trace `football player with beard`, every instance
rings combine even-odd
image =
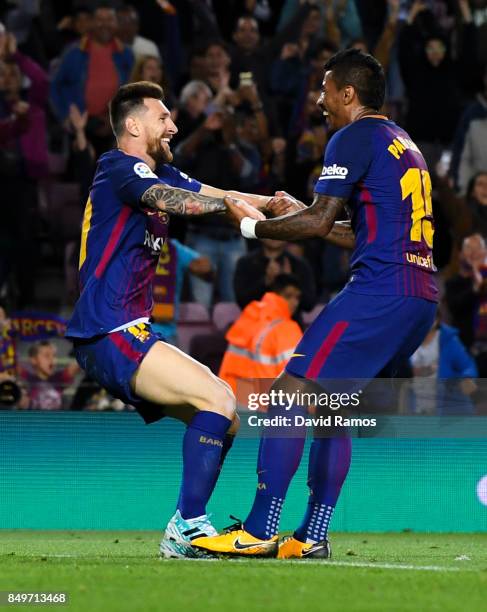
[[[209,369],[165,342],[151,330],[149,319],[152,307],[152,283],[162,245],[166,239],[170,215],[199,215],[226,211],[223,199],[227,192],[200,183],[170,165],[173,158],[169,143],[178,130],[163,100],[163,91],[158,85],[143,81],[122,86],[110,103],[110,121],[119,146],[100,157],[83,217],[79,265],[80,295],[65,335],[73,341],[77,361],[86,373],[114,396],[135,407],[147,424],[169,415],[187,423],[183,444],[183,478],[176,513],[170,521],[160,548],[163,557],[196,556],[190,542],[194,537],[216,534],[206,511],[206,506],[217,480],[225,456],[230,448],[238,426],[234,396],[229,386],[211,373]],[[270,198],[230,192],[241,199],[246,215],[256,219],[265,218],[258,208],[264,208]]]

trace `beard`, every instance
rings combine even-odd
[[[147,151],[148,155],[154,159],[158,163],[171,163],[173,160],[173,155],[170,149],[169,143],[162,142],[161,137],[157,138],[153,138],[148,142]]]

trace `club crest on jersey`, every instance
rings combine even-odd
[[[137,162],[134,166],[133,169],[134,171],[139,177],[144,178],[158,178],[157,176],[150,168],[146,163],[141,162]]]
[[[348,168],[339,166],[338,167],[336,163],[330,166],[324,166],[320,178],[317,180],[338,179],[345,179],[347,176],[349,171]]]
[[[126,329],[128,332],[135,337],[138,341],[143,342],[147,341],[150,337],[150,333],[146,328],[145,324],[140,324],[137,326],[132,326]]]
[[[160,254],[161,250],[164,243],[164,238],[161,236],[156,237],[146,229],[145,232],[144,246],[147,246],[151,250],[152,254]]]

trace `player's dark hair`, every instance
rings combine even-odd
[[[147,81],[138,81],[140,82],[131,83],[121,86],[109,105],[110,122],[115,136],[118,137],[124,132],[124,123],[126,118],[130,113],[143,111],[145,107],[144,104],[144,98],[151,98],[163,101],[164,96],[162,88],[157,84]]]
[[[35,358],[37,355],[40,349],[45,347],[52,346],[53,346],[53,343],[49,340],[39,340],[31,345],[28,350],[28,356],[31,358]]]
[[[283,273],[276,276],[272,284],[270,285],[269,290],[275,293],[282,294],[283,290],[290,286],[294,287],[301,291],[302,287],[301,283],[297,276],[293,274],[287,274]]]
[[[385,77],[383,69],[381,65],[372,55],[364,53],[357,49],[347,49],[337,53],[327,61],[324,67],[325,72],[331,70],[333,78],[339,90],[348,85],[353,86],[357,94],[360,103],[365,106],[377,111],[383,106],[385,95]]]

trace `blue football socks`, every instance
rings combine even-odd
[[[302,542],[318,542],[326,539],[330,521],[342,487],[350,466],[351,458],[351,441],[349,437],[339,437],[335,438],[316,438],[310,448],[308,472],[308,485],[310,489],[310,495],[306,512],[303,521],[294,534],[295,538]]]
[[[305,440],[305,428],[294,429],[293,435],[297,437],[277,437],[280,431],[275,427],[264,428],[260,444],[257,469],[258,481],[256,494],[252,508],[244,524],[244,529],[255,537],[262,539],[269,539],[278,533],[281,510],[290,483],[299,465],[302,456]],[[304,414],[304,410],[296,409],[286,412],[282,410],[269,410],[268,416],[283,415],[290,417],[296,414]],[[284,426],[281,435],[289,433]]]
[[[219,478],[227,455],[231,448],[233,444],[235,439],[235,435],[227,433],[224,437],[222,449],[219,463],[212,488],[211,487],[210,496],[211,496]]]
[[[226,433],[231,425],[231,420],[219,414],[207,411],[200,411],[195,413],[186,430],[183,442],[183,476],[177,508],[185,520],[206,514],[206,506],[215,485],[219,472]]]

